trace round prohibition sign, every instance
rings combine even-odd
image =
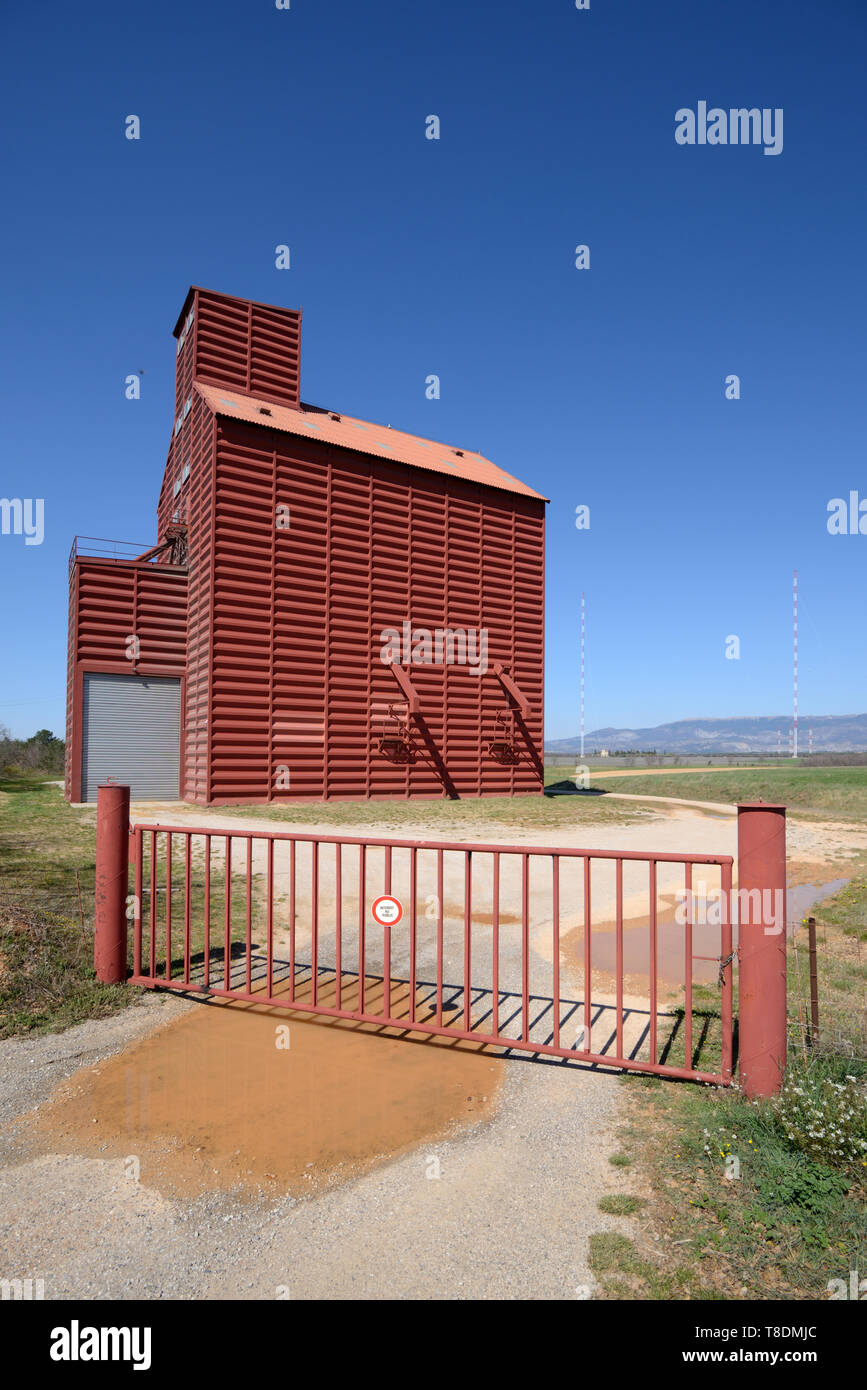
[[[391,926],[400,921],[403,915],[403,906],[398,899],[390,895],[384,895],[377,898],[373,903],[371,909],[373,918],[380,926]]]

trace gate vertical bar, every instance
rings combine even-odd
[[[192,833],[185,835],[184,890],[185,897],[184,908],[184,982],[190,984],[191,958],[191,885]]]
[[[206,834],[204,838],[204,893],[203,922],[204,943],[203,984],[205,989],[209,988],[210,978],[210,946],[211,884],[211,834]]]
[[[417,879],[418,867],[417,862],[418,850],[414,846],[410,852],[411,857],[410,872],[410,980],[409,984],[410,1002],[410,1021],[415,1023],[416,1013],[417,971],[417,898],[418,888]]]
[[[732,880],[732,867],[728,863],[721,866],[721,879],[722,897],[720,982],[721,986],[721,1067],[724,1083],[729,1084],[732,1076],[733,1046],[733,983],[731,898]]]
[[[692,1006],[693,983],[692,978],[693,962],[692,926],[693,922],[692,863],[685,863],[686,917],[684,935],[684,997],[685,1001],[684,1026],[684,1067],[692,1068],[693,1019]]]
[[[437,853],[437,933],[436,956],[436,1025],[441,1028],[443,1024],[443,895],[444,878],[443,850],[438,848]]]
[[[273,996],[273,925],[274,865],[274,840],[270,837],[267,842],[267,883],[266,892],[267,896],[266,911],[266,997],[270,1000]]]
[[[156,978],[156,966],[157,906],[157,897],[158,875],[156,830],[150,830],[150,873],[149,878],[150,892],[149,915],[149,974],[150,978]]]
[[[290,948],[289,995],[290,1002],[294,1002],[296,985],[296,895],[296,842],[293,838],[290,842],[290,890],[289,913]]]
[[[359,847],[359,913],[358,936],[358,1008],[360,1013],[365,1013],[365,974],[366,970],[365,953],[366,907],[366,846],[362,843]]]
[[[521,912],[522,928],[521,964],[522,986],[522,1041],[529,1042],[529,854],[525,852],[522,856],[522,908]]]
[[[657,1061],[658,1055],[658,925],[657,906],[658,898],[657,865],[655,860],[651,860],[649,866],[649,977],[650,1009],[649,1032],[649,1059],[654,1065]]]
[[[312,914],[311,934],[312,968],[311,998],[314,1005],[318,1003],[319,951],[319,844],[315,840],[312,845],[311,870]]]
[[[584,858],[584,1006],[585,1024],[584,1051],[591,1052],[592,1008],[591,996],[592,992],[591,918],[591,860],[589,855]]]
[[[624,1057],[623,1002],[624,993],[623,986],[623,860],[618,857],[616,861],[616,962],[615,966],[616,978],[615,982],[616,998],[616,1049],[618,1058]]]
[[[253,838],[251,834],[247,837],[246,850],[245,917],[245,968],[246,986],[248,993],[252,991],[252,874],[253,852]]]
[[[336,880],[335,921],[335,990],[336,1006],[339,1010],[342,1006],[342,845],[338,844],[336,848],[335,865]]]
[[[492,911],[492,992],[493,996],[492,1005],[492,1031],[495,1036],[499,1035],[499,915],[500,889],[500,853],[495,851],[493,856]]]
[[[471,1026],[470,998],[471,994],[471,950],[472,910],[471,906],[472,896],[472,851],[465,851],[464,856],[464,1026],[467,1031]]]
[[[165,889],[166,903],[166,971],[165,978],[168,983],[172,977],[172,867],[173,839],[172,832],[168,831],[165,836],[166,846],[166,885]]]
[[[560,1047],[560,915],[559,892],[559,856],[552,855],[552,900],[553,934],[552,952],[553,956],[553,1046]]]
[[[225,838],[226,842],[225,855],[225,892],[224,915],[224,970],[225,988],[229,990],[231,985],[231,917],[232,875],[231,863],[232,859],[232,836],[227,834]]]
[[[133,972],[136,977],[141,976],[142,966],[142,911],[143,889],[143,832],[135,826],[132,832],[134,872],[134,894],[133,903],[134,911],[133,928],[134,932],[133,955],[134,959]]]
[[[385,1017],[391,1018],[391,933],[390,926],[386,924],[383,929],[383,959],[384,963],[383,972],[383,1008]],[[384,891],[386,895],[391,895],[392,873],[392,849],[389,845],[385,850],[385,886]]]

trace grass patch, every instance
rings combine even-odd
[[[859,822],[867,821],[867,767],[814,768],[787,765],[779,768],[755,769],[697,770],[674,774],[662,772],[644,775],[608,777],[606,773],[594,770],[591,774],[591,787],[597,791],[671,797],[729,804],[760,799],[784,803],[792,812],[815,818]]]
[[[654,1253],[645,1256],[635,1241],[618,1233],[599,1232],[590,1235],[588,1259],[590,1267],[600,1284],[600,1297],[604,1300],[650,1299],[664,1301],[685,1297],[686,1271],[678,1269],[664,1269],[657,1261]],[[715,1297],[713,1290],[703,1289],[701,1296],[707,1298]]]
[[[618,1233],[603,1232],[592,1234],[590,1238],[589,1259],[591,1269],[597,1275],[611,1273],[642,1274],[645,1269],[645,1262],[639,1256],[633,1241]]]
[[[202,826],[212,817],[242,815],[246,818],[280,822],[290,826],[328,826],[336,829],[357,830],[380,836],[409,827],[434,831],[443,830],[448,838],[465,827],[476,834],[480,825],[495,827],[555,828],[617,823],[622,824],[653,818],[653,809],[608,801],[602,796],[551,796],[535,794],[512,797],[463,798],[459,800],[370,801],[283,803],[264,805],[234,804],[200,810]]]
[[[60,787],[49,785],[34,775],[7,774],[0,778],[0,879],[5,893],[23,898],[30,909],[43,909],[80,920],[79,887],[84,911],[91,919],[94,886],[96,809],[73,810],[64,801]]]
[[[109,1013],[131,1002],[131,993],[122,986],[103,986],[96,981],[93,966],[93,896],[95,869],[95,811],[74,811],[64,802],[59,788],[45,784],[38,774],[6,774],[0,781],[0,1031],[0,1037],[65,1028],[84,1019]]]
[[[99,984],[94,975],[92,926],[82,931],[79,922],[50,911],[30,910],[4,895],[0,896],[0,1038],[31,1032],[58,1031],[87,1019],[106,1015],[132,1003],[133,994],[123,985],[111,986]]]
[[[633,1161],[632,1157],[627,1154],[621,1152],[609,1156],[608,1160],[611,1165],[617,1167],[628,1167],[632,1165]]]
[[[625,1216],[634,1215],[645,1203],[643,1198],[624,1194],[615,1193],[603,1196],[597,1204],[600,1211],[612,1215]]]
[[[818,921],[828,927],[839,928],[844,937],[849,937],[860,943],[867,942],[867,877],[854,879],[831,898],[827,899],[811,911]]]
[[[864,895],[860,879],[815,909],[819,925],[820,1047],[810,1047],[798,1026],[799,1002],[808,997],[809,963],[805,948],[789,954],[790,1054],[784,1091],[772,1100],[749,1102],[740,1093],[664,1082],[655,1086],[628,1080],[630,1123],[624,1146],[636,1159],[653,1193],[644,1229],[652,1245],[641,1269],[632,1264],[602,1274],[603,1298],[826,1299],[830,1279],[849,1280],[849,1270],[867,1268],[867,1038],[864,1027],[864,989],[859,934]]]

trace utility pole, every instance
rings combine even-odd
[[[585,743],[585,595],[582,590],[581,601],[581,664],[580,687],[580,756],[583,764]]]
[[[798,756],[798,575],[796,569],[793,578],[793,730],[792,755],[795,760]]]

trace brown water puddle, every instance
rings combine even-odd
[[[41,1152],[69,1152],[90,1157],[140,1160],[139,1181],[169,1197],[197,1195],[215,1189],[239,1188],[251,1194],[306,1194],[348,1179],[411,1148],[485,1119],[495,1108],[502,1075],[501,1064],[477,1051],[457,1049],[445,1039],[408,1040],[284,1011],[211,1002],[198,1008],[116,1056],[71,1077],[27,1120],[29,1141]]]
[[[674,920],[678,905],[673,896],[661,895],[657,918],[657,955],[659,984],[674,987],[683,983],[685,970],[684,925]],[[623,934],[623,970],[634,982],[649,979],[650,932],[648,919],[625,919]],[[693,981],[710,983],[717,980],[720,933],[719,925],[694,923],[692,931]],[[616,922],[593,922],[591,936],[593,969],[613,976],[616,965]],[[561,937],[561,950],[568,967],[581,973],[584,963],[584,930],[580,926]]]
[[[684,923],[676,921],[678,902],[673,895],[661,895],[657,918],[658,984],[671,990],[683,985],[686,975]],[[646,917],[624,919],[622,943],[624,976],[629,977],[631,988],[649,979],[650,926]],[[718,979],[718,961],[720,950],[720,928],[718,924],[695,921],[692,928],[692,981],[699,983],[715,983]],[[789,936],[796,921],[816,903],[835,892],[846,883],[844,878],[825,883],[805,882],[803,876],[787,874],[787,915]],[[592,923],[592,969],[613,979],[616,965],[616,921]],[[584,932],[580,926],[561,937],[561,950],[566,966],[580,975],[584,967]],[[737,947],[738,931],[736,924],[733,928],[733,946]],[[701,915],[702,899],[697,902],[697,916]]]

